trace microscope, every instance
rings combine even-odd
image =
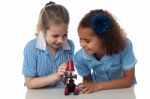
[[[66,70],[67,71],[64,79],[64,83],[66,86],[64,90],[64,94],[67,95],[68,95],[72,92],[75,94],[73,95],[78,95],[79,91],[75,83],[74,84],[74,79],[77,79],[77,75],[72,73],[76,70],[74,70],[74,66],[73,62],[71,58],[72,53],[69,53],[68,56],[68,58]]]

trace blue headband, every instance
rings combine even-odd
[[[94,31],[96,34],[102,34],[108,31],[111,25],[111,20],[106,16],[100,13],[95,14],[92,18],[91,27]]]

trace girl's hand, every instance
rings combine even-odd
[[[56,74],[57,74],[58,78],[59,79],[63,77],[65,75],[66,71],[66,65],[67,67],[66,63],[64,63],[60,65]]]
[[[101,85],[97,83],[87,82],[83,83],[78,84],[78,88],[81,89],[80,93],[83,94],[87,93],[85,94],[87,94],[95,92],[101,89]]]

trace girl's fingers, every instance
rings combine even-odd
[[[61,72],[58,74],[61,76],[63,76],[63,73]]]
[[[66,69],[66,66],[64,65],[62,65],[58,68],[62,69]]]
[[[66,66],[66,63],[61,64],[64,66]]]
[[[81,95],[82,94],[86,93],[89,89],[85,88],[84,87],[81,91]]]
[[[62,76],[65,75],[66,69],[66,63],[64,63],[61,65],[60,66],[58,69],[58,75]]]
[[[90,90],[88,90],[84,93],[89,94],[93,92]]]
[[[63,69],[58,70],[61,72],[66,72],[66,69],[63,68]]]
[[[61,65],[58,70],[59,71],[66,71],[66,65]]]
[[[81,94],[88,94],[94,92],[92,90],[88,89],[84,83],[81,83],[76,86],[79,88]]]
[[[84,92],[86,89],[84,84],[82,83],[81,83],[77,85],[78,89],[79,89],[80,93],[84,93]]]
[[[66,64],[63,64],[58,68],[62,69],[66,69]]]
[[[65,69],[62,69],[57,72],[61,75],[65,75],[66,71]]]
[[[85,87],[83,83],[79,83],[77,86],[78,88],[82,88]]]

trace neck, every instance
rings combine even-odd
[[[94,54],[94,55],[97,60],[101,60],[101,59],[104,55],[105,54],[100,55],[98,54]]]
[[[95,53],[94,55],[97,60],[101,60],[102,57],[106,54],[105,51],[100,53]]]

